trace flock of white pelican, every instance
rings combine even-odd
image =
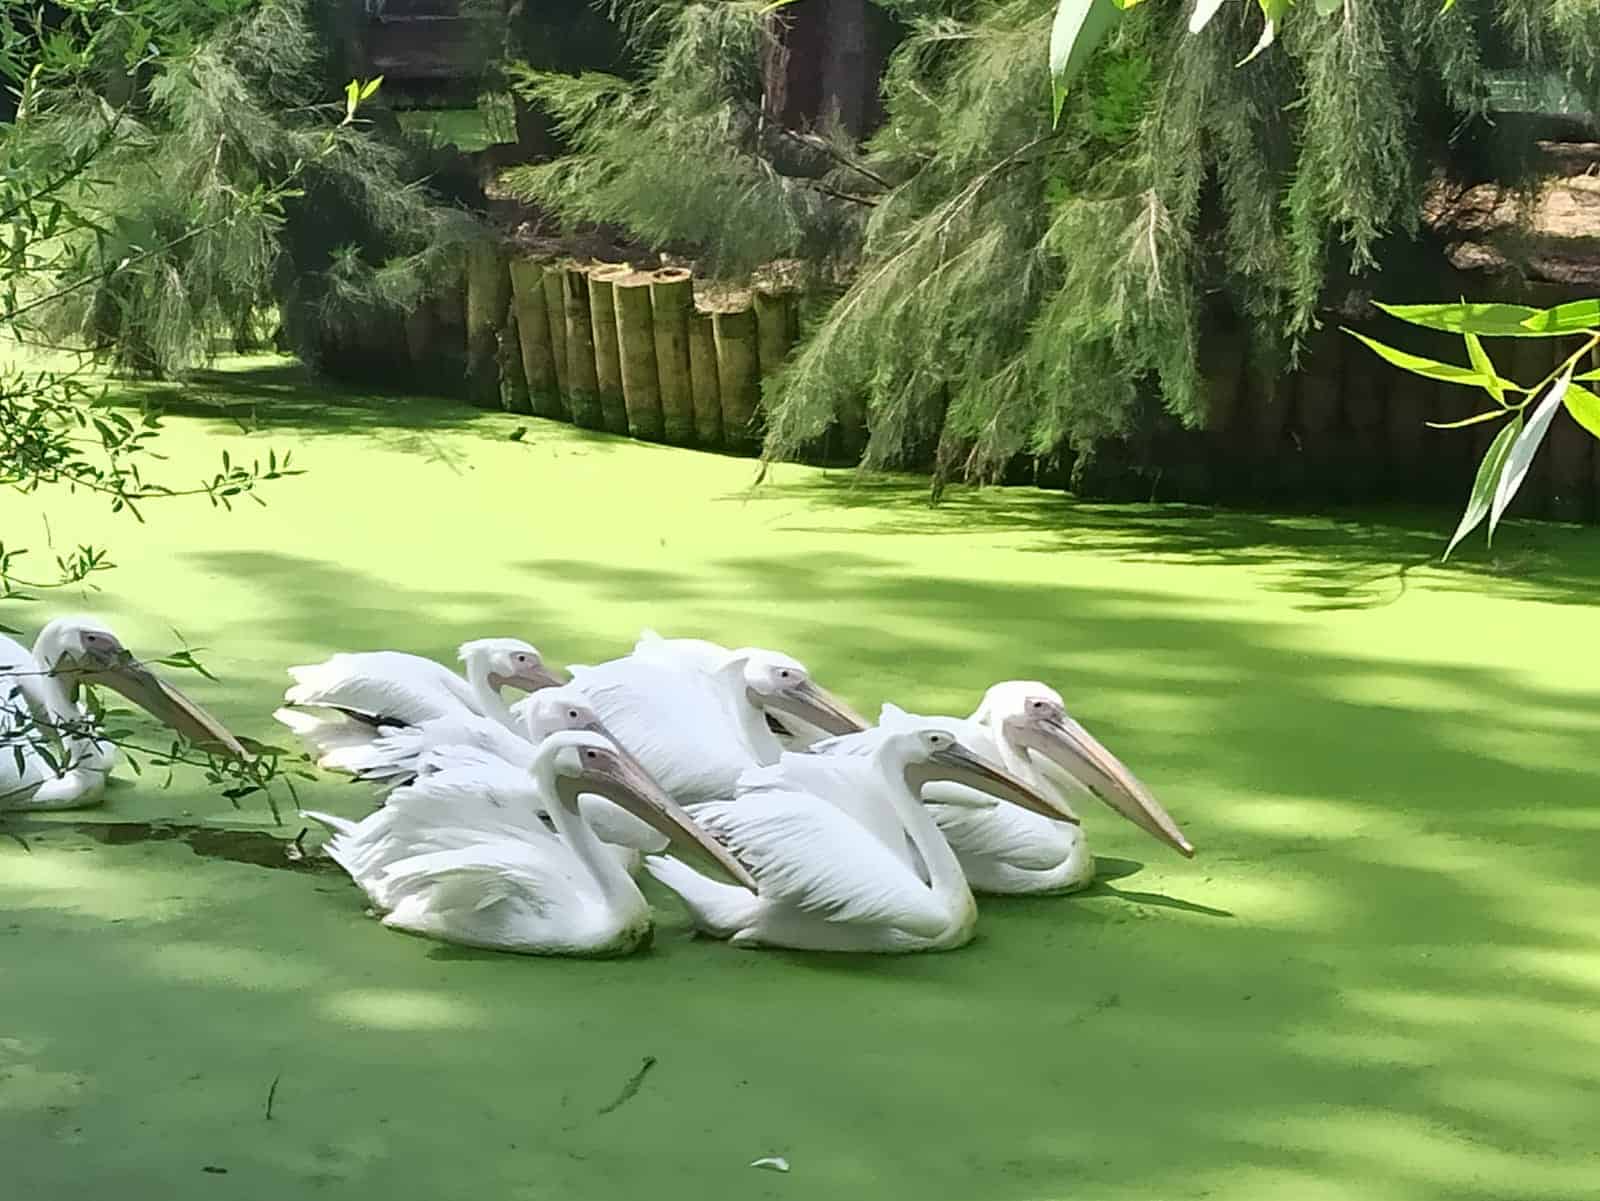
[[[392,651],[339,654],[315,666],[292,667],[284,706],[274,713],[328,769],[374,786],[376,807],[360,821],[306,811],[330,836],[322,849],[350,875],[387,927],[464,945],[537,955],[619,955],[640,947],[652,933],[652,910],[636,880],[644,872],[680,898],[699,932],[741,946],[886,953],[957,948],[972,939],[978,913],[973,894],[1067,894],[1091,882],[1095,863],[1071,800],[1091,795],[1175,850],[1191,857],[1194,849],[1171,817],[1125,765],[1066,713],[1061,697],[1043,682],[1015,680],[992,685],[970,717],[920,716],[885,703],[874,726],[814,681],[801,662],[772,650],[645,634],[628,655],[593,666],[571,665],[564,681],[529,643],[507,638],[475,640],[460,647],[461,674],[425,657]],[[0,638],[0,738],[27,713],[70,732],[56,755],[18,743],[0,764],[0,808],[64,808],[96,803],[116,757],[87,724],[80,684],[110,685],[187,737],[214,750],[243,756],[243,747],[220,723],[136,661],[108,629],[86,620],[56,620],[29,649]]]

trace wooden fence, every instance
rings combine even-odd
[[[385,318],[328,346],[325,367],[345,378],[390,380],[415,390],[461,395],[472,402],[656,442],[753,455],[760,448],[760,379],[782,364],[798,335],[799,295],[777,288],[729,292],[705,288],[681,269],[637,270],[625,265],[525,257],[513,248],[486,244],[471,253],[459,290],[448,290],[401,321]],[[1103,446],[1082,464],[1019,462],[1007,481],[1065,487],[1098,499],[1283,506],[1409,501],[1461,505],[1498,422],[1438,431],[1425,423],[1461,420],[1490,404],[1482,392],[1400,373],[1332,325],[1315,335],[1297,373],[1270,379],[1254,372],[1244,337],[1214,330],[1203,341],[1210,416],[1203,430],[1183,430],[1151,400],[1139,437]],[[1600,459],[1595,442],[1564,413],[1560,414],[1511,513],[1592,522],[1600,513]],[[1554,366],[1562,339],[1515,339],[1492,344],[1503,371],[1524,384],[1535,382]],[[1465,362],[1462,341],[1389,322],[1363,331],[1430,358]],[[817,462],[854,462],[866,440],[860,411],[808,456]]]

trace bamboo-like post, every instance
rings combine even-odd
[[[697,444],[707,447],[720,447],[723,441],[722,408],[712,316],[708,313],[695,312],[690,315],[688,327],[688,346]]]
[[[555,371],[557,377],[560,419],[571,420],[571,409],[567,399],[569,387],[566,333],[565,303],[563,293],[563,272],[559,265],[546,263],[542,268],[541,286],[545,296],[546,312]]]
[[[796,311],[795,298],[792,292],[757,288],[754,294],[753,305],[757,325],[759,369],[762,377],[775,373],[783,363],[792,345]]]
[[[508,297],[506,311],[497,335],[497,353],[502,407],[508,412],[532,415],[531,399],[521,358],[514,297]]]
[[[714,313],[713,324],[723,415],[724,438],[730,448],[749,451],[759,444],[759,433],[756,424],[759,402],[759,344],[757,318],[753,307],[739,311]]]
[[[591,269],[588,276],[588,285],[592,334],[594,343],[596,378],[603,428],[612,433],[626,435],[628,427],[622,380],[613,286],[614,279],[632,272],[628,266],[612,264]]]
[[[1300,461],[1301,486],[1317,499],[1340,499],[1347,493],[1347,476],[1352,469],[1353,450],[1350,437],[1339,425],[1341,410],[1341,348],[1336,331],[1325,329],[1312,335],[1301,373],[1296,382],[1296,406],[1293,416],[1293,427],[1298,437],[1295,453]]]
[[[403,319],[408,360],[414,369],[425,367],[433,359],[438,332],[438,323],[435,305],[429,299],[424,299]]]
[[[649,286],[664,440],[675,445],[687,445],[695,440],[695,414],[689,343],[689,320],[694,307],[691,273],[681,267],[654,271]]]
[[[480,407],[500,408],[500,387],[498,353],[498,334],[509,302],[510,282],[504,252],[496,242],[481,240],[470,247],[468,254],[466,309],[467,384],[469,400]]]
[[[574,424],[587,429],[603,429],[598,390],[594,341],[590,311],[587,273],[576,264],[567,264],[562,271],[562,286],[565,315],[568,368],[568,396]]]
[[[513,258],[510,269],[518,341],[523,374],[530,400],[531,411],[537,416],[558,419],[562,417],[559,380],[557,375],[543,283],[543,268],[536,262],[523,258]]]
[[[647,272],[631,272],[613,279],[613,286],[623,390],[629,433],[635,438],[660,441],[664,430],[650,294],[651,275]]]

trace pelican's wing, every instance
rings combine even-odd
[[[699,639],[667,639],[646,628],[635,646],[632,656],[672,666],[710,673],[714,673],[725,667],[734,656],[734,652],[710,641]]]
[[[430,719],[479,711],[467,682],[440,664],[422,657],[399,652],[340,653],[319,664],[292,667],[287,670],[296,683],[284,694],[288,704],[310,707],[334,708],[387,724],[417,724]]]
[[[774,788],[747,793],[738,800],[700,805],[693,814],[696,821],[730,846],[750,868],[762,898],[786,904],[833,922],[886,925],[931,937],[947,927],[948,917],[927,888],[891,851],[844,813],[807,794]]]
[[[467,748],[477,753],[461,761],[485,764],[491,771],[510,766],[525,773],[532,765],[536,750],[532,743],[491,718],[465,713],[455,716],[433,719],[417,726],[386,729],[371,745],[368,759],[362,761],[383,768],[404,768],[414,771],[426,756],[435,765],[452,762]],[[435,753],[450,748],[452,755],[443,757]]]
[[[882,794],[884,784],[871,757],[845,753],[819,754],[785,752],[775,765],[747,769],[739,779],[740,796],[770,788],[803,793],[822,799],[858,823],[907,866],[914,863],[913,852],[902,823]]]
[[[1058,867],[1070,853],[1078,835],[1077,828],[1068,823],[1058,822],[1008,803],[1000,803],[986,809],[932,803],[929,808],[942,833],[958,855],[995,859],[1017,868],[1042,871]]]
[[[395,911],[421,905],[435,912],[454,911],[468,918],[475,928],[483,922],[545,915],[555,901],[584,886],[580,868],[570,855],[559,849],[485,840],[469,846],[411,856],[387,866],[381,877],[390,904]],[[484,912],[504,905],[506,914],[489,916]]]
[[[731,795],[740,772],[755,762],[734,714],[725,679],[646,658],[632,656],[573,672],[573,685],[585,694],[608,729],[680,803],[692,803]]]

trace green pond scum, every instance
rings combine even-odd
[[[1072,899],[980,899],[979,939],[958,952],[894,959],[738,950],[691,936],[683,911],[651,884],[660,922],[650,950],[615,962],[544,960],[459,950],[384,930],[345,878],[283,852],[303,824],[251,800],[238,812],[192,775],[120,774],[101,810],[11,820],[0,843],[0,1160],[9,1197],[275,1201],[304,1197],[698,1201],[717,1197],[966,1201],[1572,1201],[1600,1195],[1600,924],[1596,920],[1600,530],[1517,523],[1441,568],[1449,512],[1288,515],[1089,505],[1033,489],[958,491],[930,510],[923,482],[778,466],[756,490],[752,461],[652,446],[446,403],[333,393],[279,360],[242,360],[198,386],[226,410],[174,403],[163,449],[201,475],[227,446],[238,459],[288,449],[307,472],[224,514],[200,500],[153,505],[143,526],[82,495],[0,497],[8,545],[106,543],[118,565],[89,592],[6,609],[11,625],[89,610],[141,649],[195,645],[217,681],[185,676],[185,689],[238,733],[271,740],[286,667],[346,649],[401,648],[446,660],[467,637],[522,636],[558,665],[625,654],[641,628],[785,649],[865,713],[889,698],[919,713],[967,713],[994,680],[1039,677],[1154,790],[1199,849],[1187,862],[1099,808],[1083,811],[1102,865],[1099,884]],[[331,778],[301,789],[304,805],[358,817],[368,791]]]

